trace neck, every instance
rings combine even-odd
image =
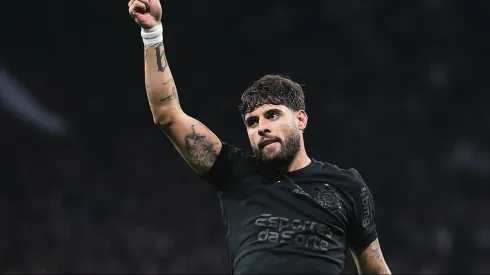
[[[285,173],[295,171],[303,168],[307,166],[311,163],[311,160],[308,156],[303,146],[302,146],[301,150],[297,153],[294,159],[287,165],[278,169],[283,173]]]

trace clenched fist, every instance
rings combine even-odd
[[[159,0],[130,0],[128,4],[129,8],[129,13],[140,26],[144,29],[150,29],[161,23],[162,12],[162,8]]]

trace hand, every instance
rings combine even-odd
[[[128,4],[129,8],[129,13],[140,26],[144,29],[150,29],[156,26],[161,23],[162,12],[162,8],[159,0],[130,0]]]

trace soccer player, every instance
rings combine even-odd
[[[343,170],[334,165],[312,159],[306,154],[303,136],[308,120],[305,110],[304,96],[301,86],[287,78],[276,75],[266,75],[257,81],[243,93],[239,109],[246,127],[253,153],[249,155],[230,144],[222,141],[210,130],[197,120],[187,115],[180,106],[176,86],[165,55],[161,25],[162,9],[159,0],[129,0],[129,13],[141,27],[145,56],[145,78],[147,94],[154,121],[164,132],[188,164],[204,179],[210,182],[219,195],[225,220],[227,245],[232,263],[232,274],[260,273],[339,274],[343,271],[347,250],[352,251],[359,273],[382,274],[391,273],[383,257],[378,240],[375,223],[373,198],[359,173],[355,169]]]

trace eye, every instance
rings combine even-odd
[[[277,113],[272,113],[268,115],[268,119],[273,120],[277,119],[278,117],[279,119],[279,114]]]
[[[254,119],[249,119],[247,122],[247,126],[251,128],[252,128],[258,125],[258,119],[252,118]]]

